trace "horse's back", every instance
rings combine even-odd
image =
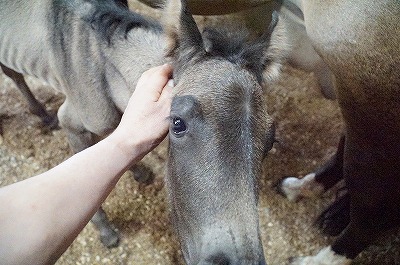
[[[48,40],[51,36],[48,29],[49,6],[51,6],[51,1],[47,0],[23,1],[18,0],[16,1],[0,1],[0,61],[8,67],[20,73],[36,76],[47,75],[48,70],[42,68],[47,63],[51,47]]]

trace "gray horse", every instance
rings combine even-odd
[[[26,82],[24,76],[20,73],[13,70],[5,66],[4,64],[0,63],[0,67],[3,71],[5,75],[12,79],[17,87],[21,92],[24,97],[27,101],[30,112],[39,117],[42,121],[43,125],[51,129],[55,129],[58,128],[58,121],[57,117],[47,111],[44,105],[36,99]],[[128,4],[126,0],[113,0],[118,4],[127,8]]]
[[[237,32],[232,37],[215,30],[208,30],[201,35],[183,0],[171,0],[166,9],[164,28],[155,22],[131,12],[111,1],[92,1],[74,0],[56,1],[40,0],[28,1],[1,1],[0,8],[0,62],[13,71],[34,76],[61,90],[67,98],[58,111],[59,122],[66,133],[73,151],[78,152],[93,144],[97,136],[105,136],[115,128],[140,75],[149,67],[170,61],[174,64],[175,96],[173,100],[171,114],[170,141],[166,185],[169,195],[173,224],[180,240],[186,262],[190,264],[265,264],[258,226],[257,201],[257,178],[260,174],[261,162],[273,143],[274,133],[273,126],[262,98],[262,84],[265,77],[268,81],[277,74],[288,48],[284,41],[284,30],[275,15],[270,26],[262,36],[248,41],[246,33]],[[118,241],[118,236],[111,228],[102,209],[92,219],[100,229],[103,242],[110,247]]]

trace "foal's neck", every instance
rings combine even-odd
[[[140,77],[142,73],[152,67],[166,63],[165,53],[166,45],[164,34],[159,30],[155,30],[138,27],[130,30],[126,38],[121,38],[112,43],[113,44],[106,48],[106,78],[110,88],[110,94],[119,109],[124,110],[132,93],[136,87],[137,81]]]

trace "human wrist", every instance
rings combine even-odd
[[[103,140],[118,150],[124,157],[124,161],[126,161],[128,167],[137,162],[141,160],[147,152],[146,143],[142,140],[138,138],[128,134],[119,131],[115,131]]]

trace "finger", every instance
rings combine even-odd
[[[162,73],[163,74],[169,78],[173,75],[172,74],[173,68],[171,64],[167,63],[163,65],[161,65],[160,70]]]
[[[172,66],[167,64],[168,65],[164,65],[152,68],[143,73],[137,85],[137,89],[139,93],[144,93],[149,94],[152,101],[158,101],[163,89],[172,73]]]
[[[167,83],[168,86],[173,87],[174,87],[174,80],[173,79],[169,79]]]
[[[158,100],[160,102],[162,102],[166,100],[168,101],[172,101],[173,93],[173,87],[170,81],[173,79],[170,79],[164,87]]]
[[[143,77],[145,79],[153,78],[155,76],[159,75],[163,77],[169,78],[171,76],[172,72],[172,66],[169,64],[166,64],[154,67],[153,67],[149,69],[142,73],[141,78]]]
[[[153,101],[159,101],[161,96],[163,93],[167,94],[171,94],[171,89],[167,89],[164,93],[166,87],[170,88],[172,87],[167,84],[169,82],[171,74],[172,74],[172,67],[169,65],[165,65],[155,70],[151,76],[148,84],[149,88],[147,91],[150,93]]]

